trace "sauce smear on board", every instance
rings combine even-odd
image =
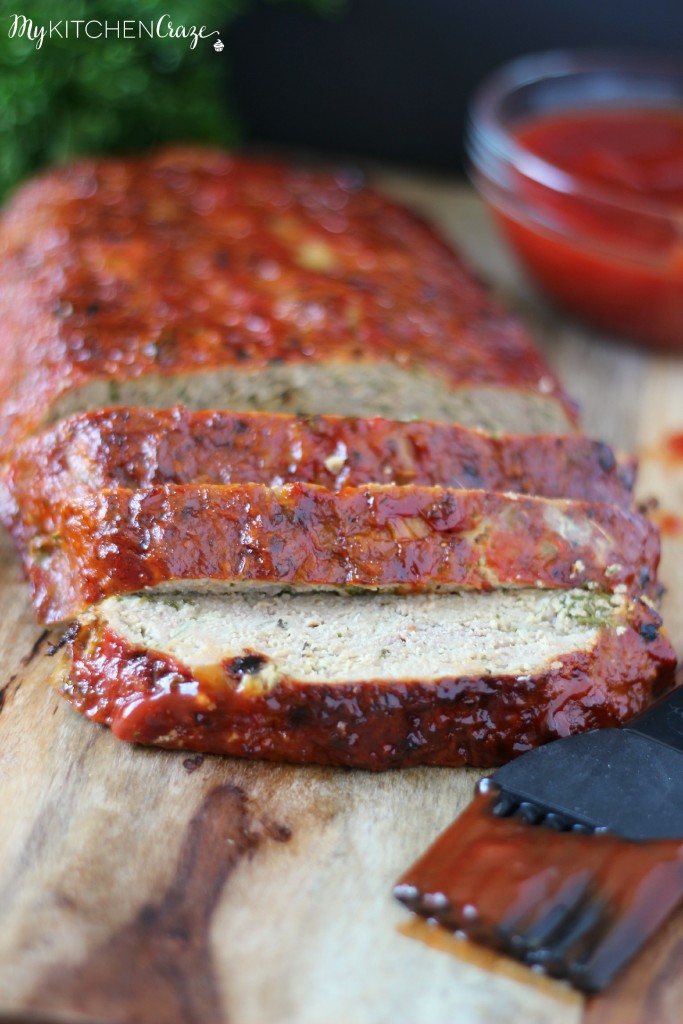
[[[665,445],[665,451],[667,456],[673,460],[683,462],[683,432],[679,433],[673,434],[666,438]]]

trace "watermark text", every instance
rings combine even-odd
[[[164,14],[155,20],[146,21],[133,19],[126,19],[118,21],[103,21],[96,19],[62,19],[55,21],[50,20],[47,24],[40,24],[25,15],[14,14],[10,17],[9,38],[29,39],[39,51],[45,42],[56,38],[64,40],[85,38],[93,41],[113,39],[131,40],[143,38],[156,39],[179,39],[188,40],[191,49],[195,49],[201,40],[219,36],[219,30],[210,30],[205,26],[188,26],[174,24],[169,14]]]

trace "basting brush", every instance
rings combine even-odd
[[[603,989],[683,901],[683,686],[622,727],[598,730],[551,742],[514,760],[478,783],[475,800],[398,882],[393,894],[412,911],[445,928],[500,951],[589,993]]]

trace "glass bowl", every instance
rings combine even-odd
[[[667,57],[612,52],[555,51],[522,58],[503,67],[482,84],[471,102],[466,139],[469,176],[488,204],[505,237],[534,282],[560,306],[603,331],[664,349],[683,351],[683,208],[657,195],[639,194],[565,170],[534,153],[519,137],[520,130],[539,119],[600,114],[622,115],[636,111],[672,114],[683,117],[683,64]],[[680,154],[681,186],[683,191],[683,149]]]

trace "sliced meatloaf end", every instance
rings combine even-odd
[[[572,423],[556,398],[521,387],[479,384],[467,380],[451,385],[436,369],[430,370],[416,366],[409,370],[386,359],[375,359],[366,351],[356,359],[323,360],[309,365],[275,365],[248,369],[241,366],[165,375],[152,374],[129,380],[102,378],[74,388],[55,401],[45,422],[49,424],[79,411],[96,410],[108,406],[166,408],[180,403],[193,410],[271,411],[306,416],[328,414],[343,416],[386,417],[454,422],[492,432],[543,433],[571,431]]]
[[[107,600],[71,631],[59,689],[77,710],[112,729],[119,738],[145,744],[253,758],[346,765],[376,770],[421,764],[495,766],[557,736],[623,722],[673,685],[675,655],[657,614],[643,601],[576,590],[556,592],[522,590],[516,592],[353,598],[328,594],[289,595],[139,595]]]
[[[159,586],[204,585],[227,589],[242,587],[360,588],[411,591],[535,586],[544,588],[579,587],[638,592],[654,584],[659,556],[658,530],[639,514],[613,505],[471,490],[389,485],[369,485],[335,492],[312,484],[293,484],[272,488],[257,483],[221,486],[170,485],[137,491],[119,488],[62,501],[43,515],[39,527],[22,519],[15,531],[32,587],[38,617],[49,623],[76,614],[105,598]]]
[[[167,406],[182,402],[192,407],[431,418],[518,432],[562,431],[575,425],[576,411],[520,323],[495,301],[433,230],[407,211],[363,186],[357,175],[322,174],[212,151],[179,149],[128,159],[91,159],[53,170],[18,190],[2,216],[3,253],[0,262],[0,455],[45,423],[75,412],[113,404]]]
[[[616,457],[609,446],[574,433],[557,435],[493,435],[454,424],[421,421],[407,422],[378,418],[319,416],[302,417],[269,413],[193,412],[181,407],[163,411],[135,407],[105,409],[70,417],[19,445],[3,474],[9,494],[3,505],[29,514],[37,493],[49,487],[51,494],[72,493],[77,486],[92,491],[118,486],[136,489],[165,484],[206,484],[311,482],[333,489],[370,483],[388,483],[469,488],[609,502],[623,506],[631,505],[636,460]]]

